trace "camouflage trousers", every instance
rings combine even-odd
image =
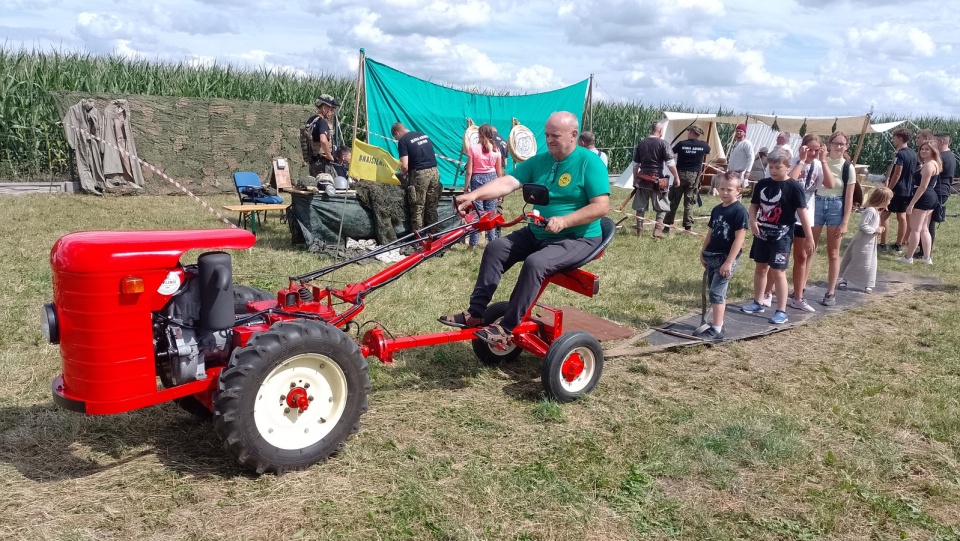
[[[432,224],[438,221],[438,213],[437,209],[442,188],[439,179],[439,173],[437,167],[421,170],[410,170],[408,175],[407,190],[407,207],[411,231],[419,230],[426,224]]]
[[[671,187],[669,191],[670,207],[670,211],[666,215],[663,222],[668,225],[673,225],[678,208],[682,198],[683,202],[683,218],[682,225],[686,228],[691,228],[693,225],[692,211],[697,199],[697,193],[699,190],[699,173],[692,171],[679,171],[680,186],[676,187]]]

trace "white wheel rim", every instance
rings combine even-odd
[[[328,357],[314,353],[295,355],[279,365],[267,375],[259,389],[254,406],[254,422],[259,433],[271,446],[287,450],[303,449],[320,441],[336,426],[345,409],[348,393],[346,377],[340,367]],[[305,411],[300,412],[299,408],[289,406],[285,397],[294,389],[304,389],[311,399]]]
[[[587,347],[578,347],[568,353],[560,365],[557,375],[561,387],[568,393],[578,393],[583,391],[589,384],[593,378],[596,371],[596,358],[592,350]],[[563,375],[563,365],[575,354],[579,354],[584,364],[583,371],[572,381],[567,381]]]

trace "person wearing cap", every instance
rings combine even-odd
[[[307,126],[312,125],[311,141],[313,146],[312,159],[309,165],[309,172],[311,176],[316,176],[321,173],[327,173],[335,177],[337,173],[334,167],[335,160],[333,150],[331,125],[333,121],[336,110],[340,105],[339,101],[330,95],[324,93],[314,102],[318,112],[307,120]]]
[[[705,157],[711,152],[711,147],[699,139],[703,134],[703,129],[696,125],[692,125],[687,130],[688,138],[676,144],[672,149],[676,157],[676,167],[679,174],[679,185],[674,184],[669,190],[670,208],[664,219],[665,226],[665,232],[669,232],[671,227],[674,223],[677,210],[682,199],[684,204],[683,215],[683,226],[685,231],[691,231],[693,224],[692,212],[699,189],[699,181]]]
[[[749,174],[755,160],[755,155],[752,143],[746,139],[747,124],[741,123],[736,126],[734,137],[735,141],[728,158],[728,170],[739,173],[743,187],[747,187]]]
[[[404,186],[406,190],[407,208],[411,231],[419,230],[426,224],[435,224],[438,220],[438,206],[442,186],[439,179],[436,157],[433,145],[429,137],[423,133],[409,130],[399,121],[392,126],[391,132],[394,138],[398,140],[398,152],[400,159],[401,174],[405,177]]]
[[[769,176],[767,168],[767,159],[769,152],[767,147],[761,147],[758,151],[753,165],[749,175],[749,180],[755,182]]]

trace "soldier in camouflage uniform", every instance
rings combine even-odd
[[[418,230],[426,224],[432,224],[438,221],[438,207],[442,186],[439,180],[436,157],[432,143],[427,135],[408,130],[402,123],[398,122],[393,125],[391,133],[398,141],[398,151],[400,158],[402,175],[406,177],[404,187],[406,191],[407,207],[411,230]]]
[[[309,174],[315,177],[322,173],[327,173],[334,177],[338,174],[334,167],[333,142],[333,121],[336,110],[340,105],[339,101],[327,94],[323,94],[316,100],[317,114],[308,119],[306,125],[309,129],[312,148],[312,157],[309,163]]]

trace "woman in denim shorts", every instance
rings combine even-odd
[[[856,176],[853,165],[849,164],[847,172],[848,181],[845,187],[843,180],[844,153],[849,146],[849,138],[842,132],[837,131],[830,136],[827,143],[828,154],[825,162],[834,176],[834,188],[820,187],[815,194],[814,217],[812,232],[815,243],[819,244],[823,226],[827,227],[827,242],[828,270],[827,291],[821,303],[825,306],[832,306],[836,304],[835,294],[841,260],[840,253],[841,242],[847,231],[848,223],[852,210]]]

